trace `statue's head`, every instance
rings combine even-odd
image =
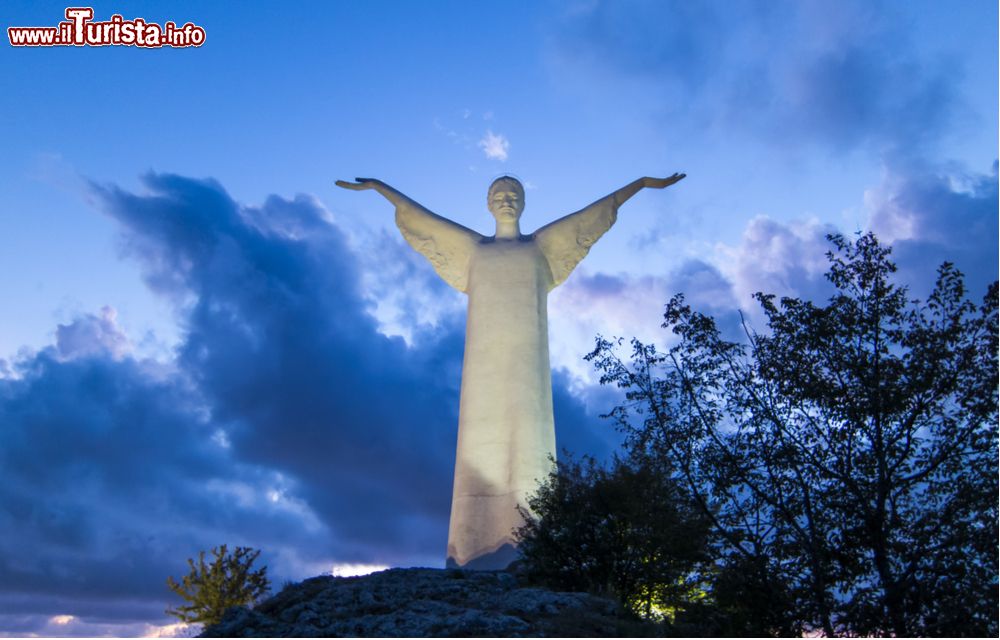
[[[502,176],[494,181],[489,188],[487,205],[490,211],[498,221],[503,219],[518,220],[524,208],[524,189],[520,181],[510,176]]]

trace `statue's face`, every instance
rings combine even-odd
[[[509,178],[501,178],[494,182],[489,191],[488,198],[488,207],[490,211],[497,220],[518,220],[524,208],[524,192],[519,182]]]

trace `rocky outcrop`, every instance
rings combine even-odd
[[[643,635],[643,625],[621,610],[613,601],[582,593],[567,593],[520,585],[514,574],[504,572],[422,569],[393,569],[361,577],[345,578],[321,576],[285,587],[281,592],[250,609],[243,607],[230,609],[220,623],[206,628],[202,637],[335,637],[339,636],[388,637],[497,636],[586,637],[629,635]]]

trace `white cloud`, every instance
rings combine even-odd
[[[389,568],[388,565],[352,563],[339,563],[332,566],[331,575],[338,577],[350,577],[366,575],[376,572],[383,571]]]
[[[508,159],[509,141],[501,134],[494,134],[492,130],[488,130],[478,144],[483,149],[487,158],[505,161]]]
[[[601,273],[592,273],[583,267],[549,295],[550,356],[553,368],[566,370],[573,380],[573,384],[597,385],[600,375],[589,362],[583,361],[583,356],[593,349],[595,337],[599,334],[608,337],[637,337],[646,342],[653,342],[660,336],[659,325],[662,321],[663,305],[670,296],[664,279],[648,276],[634,277],[623,274],[610,275]]]
[[[148,624],[144,630],[142,637],[151,638],[167,638],[190,637],[189,629],[193,631],[193,626],[186,623],[171,623],[173,624],[159,625]]]
[[[664,307],[673,295],[683,292],[688,303],[697,310],[721,318],[735,309],[732,285],[714,265],[699,259],[690,259],[663,275],[644,275],[592,273],[583,268],[550,294],[550,352],[553,368],[563,368],[571,375],[573,385],[598,385],[600,375],[589,362],[583,361],[583,356],[593,348],[595,337],[599,334],[606,338],[622,337],[628,340],[635,337],[644,342],[662,346],[673,337],[662,328]]]
[[[231,442],[227,433],[224,429],[220,428],[214,431],[211,438],[213,442],[214,442],[224,449],[229,449],[231,446]]]
[[[719,243],[716,247],[715,263],[732,284],[737,305],[753,314],[758,307],[752,300],[753,294],[758,291],[823,301],[829,293],[829,285],[824,276],[829,264],[824,254],[833,247],[826,239],[826,235],[838,231],[835,227],[815,219],[781,222],[760,214],[747,224],[739,245],[734,247]]]
[[[104,306],[97,315],[87,314],[66,325],[59,324],[56,332],[57,340],[57,349],[61,357],[67,361],[75,358],[106,354],[119,361],[131,352],[131,346],[127,337],[117,322],[117,311],[109,306]]]
[[[27,627],[19,627],[11,633],[7,631],[0,631],[0,637],[87,637],[141,637],[164,638],[190,637],[201,630],[201,626],[163,620],[161,625],[155,622],[127,622],[123,623],[84,618],[67,614],[44,616],[33,615],[23,616],[16,615],[0,617],[0,625],[6,622],[35,624],[30,632]]]
[[[368,312],[378,323],[378,331],[387,337],[399,336],[410,346],[414,345],[415,336],[424,330],[434,330],[447,324],[463,313],[465,304],[463,295],[451,289],[433,273],[423,256],[412,250],[396,232],[381,231],[361,238],[362,251],[358,254],[363,258],[362,288],[369,303]]]

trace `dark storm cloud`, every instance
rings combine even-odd
[[[212,487],[259,483],[258,472],[237,463],[213,437],[213,427],[206,422],[202,403],[183,378],[155,363],[140,361],[118,351],[119,342],[107,340],[107,334],[120,335],[106,312],[59,327],[60,344],[17,361],[0,384],[0,546],[0,618],[33,612],[25,609],[25,598],[48,615],[99,614],[94,601],[121,600],[116,614],[127,619],[136,606],[148,613],[152,601],[161,607],[168,597],[163,581],[183,568],[183,558],[218,542],[247,543],[244,532],[259,530],[258,544],[301,538],[299,519],[276,509],[238,506]]]
[[[307,198],[288,201],[272,197],[260,208],[242,209],[215,183],[154,174],[144,179],[150,194],[136,195],[113,188],[97,188],[104,210],[124,225],[126,247],[139,260],[148,283],[177,290],[194,299],[186,314],[186,338],[178,353],[178,365],[195,380],[217,419],[234,425],[229,434],[235,454],[245,461],[288,472],[302,481],[305,499],[342,538],[342,552],[361,558],[378,548],[407,549],[416,539],[424,550],[443,539],[441,526],[414,528],[400,521],[399,514],[420,515],[439,525],[447,515],[457,408],[457,378],[434,375],[436,371],[454,373],[462,355],[455,327],[445,328],[426,349],[408,349],[402,340],[381,335],[360,291],[358,264],[339,228],[328,223],[322,207]],[[309,232],[289,234],[289,221]]]
[[[916,148],[934,140],[955,115],[957,103],[956,82],[961,73],[952,60],[928,60],[920,54],[920,43],[911,40],[891,3],[853,2],[762,2],[743,0],[711,4],[676,0],[658,1],[599,2],[571,14],[555,43],[559,58],[582,74],[599,74],[602,83],[627,78],[640,80],[662,97],[654,109],[660,117],[680,115],[698,124],[706,136],[716,124],[726,124],[727,130],[753,134],[785,147],[816,141],[831,149],[847,150],[862,145]]]

